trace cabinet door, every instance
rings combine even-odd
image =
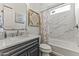
[[[28,56],[39,56],[39,50],[38,46],[39,45],[35,46],[29,49],[28,52]]]
[[[17,56],[27,56],[27,51],[25,51],[19,55]]]

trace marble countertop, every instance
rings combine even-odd
[[[4,39],[0,40],[0,50],[13,46],[21,43],[26,41],[33,40],[33,39],[41,36],[37,35],[28,35],[30,36],[23,35],[23,36],[11,37]]]

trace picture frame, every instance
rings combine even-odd
[[[40,26],[40,17],[39,13],[36,12],[31,9],[29,9],[28,14],[28,24],[29,26],[38,27]]]
[[[15,13],[15,22],[17,23],[24,24],[25,20],[24,22],[24,15],[21,13]]]

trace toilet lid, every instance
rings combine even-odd
[[[51,47],[47,44],[40,44],[40,48],[47,49],[51,49]]]

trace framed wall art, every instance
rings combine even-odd
[[[22,13],[15,13],[15,22],[18,23],[24,24],[25,21],[24,16]]]
[[[39,27],[40,23],[40,17],[39,13],[36,12],[31,9],[29,9],[28,14],[28,25],[31,26],[35,27]]]

